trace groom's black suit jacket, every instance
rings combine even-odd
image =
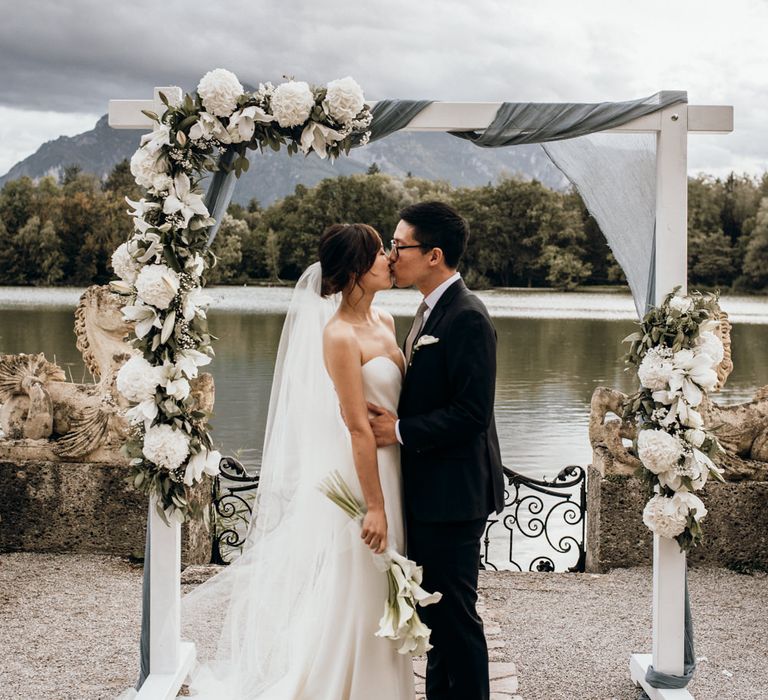
[[[494,417],[494,402],[496,367],[496,333],[484,304],[459,279],[445,291],[431,312],[419,337],[427,335],[440,339],[435,343],[422,345],[414,351],[403,383],[398,410],[400,435],[403,441],[401,456],[405,507],[414,517],[427,522],[465,521],[487,517],[491,511],[502,512],[504,497],[503,472]]]

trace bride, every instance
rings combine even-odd
[[[297,284],[281,336],[271,396],[257,500],[243,554],[232,565],[182,599],[183,633],[198,644],[198,665],[191,677],[190,690],[197,698],[283,700],[414,700],[414,687],[411,655],[398,653],[396,642],[376,635],[388,595],[387,578],[377,566],[376,555],[389,548],[404,553],[399,446],[377,448],[368,418],[367,401],[396,411],[405,362],[396,340],[392,316],[371,306],[376,292],[392,287],[388,256],[376,230],[365,224],[335,224],[322,233],[318,262],[308,268]],[[367,509],[362,524],[350,519],[318,490],[317,484],[336,469]]]

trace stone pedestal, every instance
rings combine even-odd
[[[0,461],[0,551],[101,553],[122,556],[134,555],[143,557],[148,506],[146,497],[130,488],[124,480],[130,469],[124,465],[44,461]],[[182,527],[182,564],[201,564],[210,562],[211,543],[210,534],[202,523],[192,523]],[[197,497],[210,504],[210,488],[198,488]]]
[[[720,483],[709,481],[701,492],[697,492],[709,512],[702,522],[705,542],[688,553],[688,561],[695,566],[768,568],[768,482],[749,481]],[[633,477],[609,474],[605,478],[593,464],[588,471],[586,570],[590,572],[603,572],[609,569],[651,564],[653,536],[642,522],[642,512],[647,500],[644,484]],[[598,448],[594,453],[595,465],[604,457]]]

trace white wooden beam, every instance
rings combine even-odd
[[[497,102],[490,103],[472,102],[434,102],[417,115],[404,130],[409,131],[459,131],[484,130],[491,122],[501,104]],[[152,123],[140,110],[154,109],[154,102],[147,100],[111,100],[109,104],[109,125],[114,128],[147,130],[152,128]],[[689,130],[693,132],[720,133],[727,133],[733,130],[733,108],[728,106],[687,106],[692,116],[689,122]],[[638,133],[657,132],[661,129],[660,113],[657,112],[634,120],[608,131]],[[154,92],[176,90],[181,98],[180,88],[156,88]]]

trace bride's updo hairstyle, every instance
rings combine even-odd
[[[322,272],[321,296],[326,297],[342,291],[351,283],[356,284],[361,277],[371,269],[381,248],[382,242],[379,234],[371,225],[356,223],[354,224],[334,224],[325,229],[320,238],[318,251]]]

